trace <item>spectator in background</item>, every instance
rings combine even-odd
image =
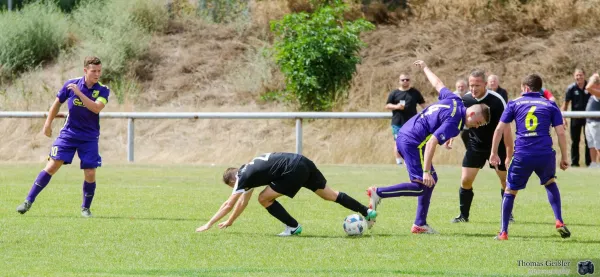
[[[591,162],[589,166],[591,168],[595,168],[600,167],[600,118],[587,118],[586,120],[585,133],[586,139],[588,143],[589,147]],[[587,85],[586,84],[586,89],[591,96],[587,102],[586,111],[592,111],[596,112],[600,111],[600,76],[596,72],[590,79]]]
[[[574,71],[574,75],[575,82],[570,85],[569,86],[566,91],[565,101],[562,105],[561,110],[566,112],[570,103],[571,105],[571,111],[585,111],[589,96],[588,92],[585,89],[587,85],[587,81],[585,79],[585,74],[584,70],[579,68]],[[572,118],[570,126],[571,146],[571,160],[572,158],[571,166],[575,167],[579,167],[579,145],[582,129],[585,135],[585,130],[586,118]],[[585,162],[586,166],[590,165],[591,161],[590,152],[585,150]],[[586,150],[588,149],[588,143],[584,136]],[[567,125],[565,119],[565,127]]]
[[[393,115],[391,124],[394,141],[394,151],[396,159],[396,163],[400,166],[403,162],[402,159],[396,148],[396,140],[397,134],[401,127],[412,117],[417,114],[417,104],[421,106],[423,109],[426,107],[424,98],[420,92],[411,86],[410,76],[404,73],[399,76],[399,88],[390,92],[385,107],[387,110],[391,110]]]
[[[455,84],[455,90],[453,93],[458,96],[462,98],[469,90],[467,83],[464,79],[458,79]]]
[[[488,75],[487,86],[488,84],[487,89],[494,91],[501,95],[505,102],[508,102],[508,95],[507,91],[499,86],[500,80],[499,82],[499,77],[496,75]]]
[[[556,102],[556,100],[551,91],[546,88],[542,88],[542,91],[539,93],[541,93],[543,97],[551,101]]]

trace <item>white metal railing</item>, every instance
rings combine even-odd
[[[101,118],[128,118],[127,145],[127,155],[129,163],[134,161],[134,123],[135,119],[295,119],[296,123],[295,127],[296,137],[296,153],[302,153],[302,119],[390,119],[393,115],[389,112],[167,112],[103,112],[99,114]],[[0,118],[47,118],[48,112],[0,111]],[[571,111],[563,112],[563,117],[570,118],[600,118],[600,112]],[[58,118],[65,118],[67,113],[62,112],[57,115]]]

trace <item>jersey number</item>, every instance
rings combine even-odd
[[[248,163],[249,165],[253,165],[256,160],[268,161],[269,157],[271,154],[272,153],[268,153],[255,157],[252,161]]]
[[[536,111],[536,106],[532,106],[528,112],[525,119],[525,126],[528,131],[535,131],[538,125],[538,118],[534,115],[535,109]]]

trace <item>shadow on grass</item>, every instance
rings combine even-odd
[[[561,238],[558,234],[540,235],[533,234],[515,235],[509,235],[509,240],[516,240],[523,241],[532,240],[536,240],[553,241],[557,243],[572,243],[595,244],[600,244],[600,240],[581,240],[576,237],[573,237],[565,239]],[[488,233],[467,233],[461,234],[454,233],[450,234],[439,234],[443,236],[454,237],[474,237],[489,238],[490,240],[494,240],[495,235]]]
[[[524,225],[541,225],[554,226],[554,222],[546,221],[542,222],[528,221],[517,221],[509,224]],[[573,226],[594,227],[600,227],[600,224],[579,223],[571,223],[567,222],[566,224],[568,227]],[[479,221],[473,223],[495,224],[499,224],[499,220],[497,221]]]
[[[44,218],[60,218],[71,219],[94,220],[127,220],[134,221],[138,220],[145,221],[189,221],[198,222],[202,220],[191,218],[179,218],[157,217],[133,217],[111,216],[94,216],[91,218],[84,218],[80,216],[72,215],[74,216],[64,215],[47,215],[39,216],[29,216],[27,217]]]

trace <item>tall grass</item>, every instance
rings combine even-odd
[[[52,60],[59,54],[60,50],[68,45],[68,37],[69,23],[67,17],[63,15],[58,7],[49,2],[41,3],[42,2],[28,5],[18,12],[0,12],[0,77],[6,78],[37,66],[44,62]]]
[[[143,54],[148,48],[150,37],[150,32],[164,30],[168,21],[168,15],[165,7],[160,5],[160,0],[152,1],[136,0],[130,1],[108,0],[92,0],[81,4],[73,13],[73,20],[78,23],[80,36],[83,38],[82,55],[93,55],[98,56],[103,60],[104,77],[108,80],[116,80],[127,72],[129,63]]]

